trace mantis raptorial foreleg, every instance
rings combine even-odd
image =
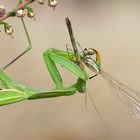
[[[43,55],[44,55],[44,59],[50,73],[56,85],[56,90],[57,88],[59,89],[63,88],[62,83],[62,81],[60,77],[60,74],[59,74],[57,69],[55,63],[57,63],[64,67],[65,68],[70,71],[77,76],[82,79],[86,79],[86,77],[83,73],[83,72],[76,64],[69,60],[69,57],[73,57],[73,62],[75,58],[74,54],[71,54],[71,55],[66,52],[58,50],[59,49],[50,48],[52,49],[48,49]],[[72,61],[72,58],[71,59]]]
[[[54,90],[46,91],[42,91],[32,90],[38,93],[28,98],[30,99],[45,98],[51,97],[66,96],[74,94],[77,91],[82,92],[85,87],[86,83],[86,79],[87,79],[86,75],[75,63],[70,61],[68,58],[71,57],[71,59],[75,60],[75,55],[73,54],[68,54],[67,52],[61,51],[57,49],[51,48],[52,49],[48,49],[45,53],[44,51],[44,59],[47,66],[50,74],[56,86],[56,89]],[[70,71],[75,75],[79,77],[77,81],[77,83],[72,85],[67,88],[66,89],[63,85],[62,79],[58,71],[55,63],[57,63],[61,65],[63,67]]]

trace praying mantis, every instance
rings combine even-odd
[[[19,84],[15,82],[6,75],[3,71],[5,69],[15,62],[18,59],[30,50],[31,50],[31,43],[27,29],[24,22],[23,18],[21,18],[23,25],[27,38],[29,45],[29,46],[24,52],[2,68],[0,72],[0,80],[1,84],[0,97],[0,106],[10,104],[21,101],[26,99],[33,100],[31,99],[48,98],[62,96],[67,96],[72,95],[76,93],[76,91],[83,92],[86,85],[86,79],[88,78],[87,76],[81,69],[76,63],[75,65],[76,58],[74,53],[72,53],[70,54],[65,51],[61,51],[57,49],[53,48],[51,48],[44,52],[43,56],[48,69],[53,80],[55,84],[56,88],[53,90],[45,90],[35,89],[29,88],[23,85]],[[74,84],[66,88],[63,85],[62,78],[59,73],[58,71],[55,63],[57,63],[71,72],[78,77],[77,83]],[[73,60],[69,60],[69,56],[71,59]]]
[[[23,85],[16,83],[13,81],[2,71],[0,73],[1,88],[0,95],[0,106],[10,104],[21,101],[26,99],[30,100],[42,98],[49,98],[63,96],[67,96],[75,94],[77,91],[81,93],[87,92],[86,91],[86,83],[88,79],[92,79],[94,77],[98,75],[101,75],[106,81],[109,85],[110,87],[116,94],[134,116],[139,119],[140,117],[140,100],[139,93],[136,91],[125,85],[114,78],[109,74],[101,69],[101,60],[99,52],[96,49],[90,48],[82,50],[82,53],[79,53],[78,49],[77,44],[74,37],[70,20],[66,17],[66,22],[70,36],[73,48],[73,51],[67,52],[69,51],[62,51],[58,49],[52,48],[49,49],[43,53],[44,59],[50,74],[53,80],[56,87],[55,89],[51,90],[46,90],[34,89],[26,87]],[[74,84],[68,87],[64,87],[63,84],[61,75],[60,75],[56,66],[56,63],[61,65],[63,67],[71,72],[78,77],[77,82]],[[16,60],[20,58],[18,57],[19,58],[15,59],[5,67],[4,66],[3,70],[13,63]],[[94,72],[94,74],[90,76],[89,75],[88,69],[89,69]],[[29,40],[28,36],[26,31],[27,38],[30,45],[31,45],[30,38]],[[96,56],[93,59],[92,56]]]

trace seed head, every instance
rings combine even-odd
[[[0,17],[2,17],[6,14],[6,10],[4,6],[2,5],[0,5]]]
[[[24,17],[25,16],[25,12],[24,9],[19,9],[18,11],[17,9],[16,15],[17,13],[17,17]]]
[[[48,6],[49,5],[51,7],[55,8],[57,6],[58,2],[55,0],[49,0]]]
[[[45,3],[45,0],[38,0],[38,3],[42,5]]]
[[[5,27],[5,33],[8,35],[12,35],[10,36],[14,37],[12,36],[14,31],[12,27],[12,26],[9,25],[6,29]]]
[[[35,13],[30,11],[28,11],[27,16],[31,18],[34,18],[35,17]]]

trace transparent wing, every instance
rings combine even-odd
[[[102,70],[101,69],[100,74],[103,78],[109,85],[113,93],[115,93],[116,96],[118,96],[121,102],[124,103],[130,113],[138,119],[140,120],[140,93],[136,91],[131,88],[120,82],[114,78],[109,74],[105,72]]]

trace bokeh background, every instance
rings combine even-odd
[[[71,19],[76,39],[80,43],[83,48],[88,47],[96,48],[100,52],[102,60],[102,69],[103,69],[124,83],[140,91],[140,78],[139,74],[140,70],[140,1],[136,0],[59,0],[59,4],[55,10],[45,5],[41,6],[35,2],[32,6],[36,12],[36,22],[29,18],[25,18],[32,41],[33,45],[32,51],[27,54],[6,70],[6,73],[13,79],[18,82],[31,87],[52,89],[54,88],[54,84],[46,68],[42,55],[45,50],[51,47],[53,47],[65,50],[68,43],[70,48],[71,45],[64,19],[67,15]],[[108,126],[111,130],[107,131],[104,127],[95,110],[89,98],[88,101],[88,112],[85,108],[85,95],[77,93],[73,96],[65,97],[61,97],[50,99],[43,99],[31,101],[25,101],[6,106],[0,107],[0,138],[3,140],[107,140],[105,139],[120,140],[125,139],[130,140],[134,139],[135,140],[140,139],[140,122],[134,118],[120,105],[118,100],[110,90],[106,82],[100,76],[88,81],[88,91],[94,100],[100,114]],[[12,39],[2,31],[0,34],[0,67],[7,63],[28,46],[20,19],[10,18],[7,21],[14,27],[14,38]],[[67,86],[75,82],[76,78],[70,73],[59,67],[65,84]],[[7,9],[11,9],[15,7],[18,1],[13,0],[0,0],[0,4],[4,5]]]

